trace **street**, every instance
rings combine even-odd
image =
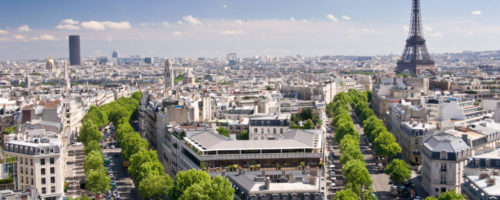
[[[382,200],[386,199],[390,200],[395,198],[390,194],[389,176],[384,173],[383,169],[378,166],[373,156],[373,150],[370,146],[367,139],[364,134],[364,132],[354,114],[351,114],[351,118],[353,119],[354,126],[356,130],[360,135],[360,148],[364,156],[365,162],[366,162],[366,166],[369,172],[373,182],[373,188],[374,192],[377,196],[378,199]]]

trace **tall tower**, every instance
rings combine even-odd
[[[26,80],[26,85],[29,90],[31,87],[31,78],[29,72],[26,72],[26,76],[25,74]]]
[[[65,89],[68,89],[68,91],[71,87],[70,79],[68,75],[68,68],[67,63],[68,62],[64,61],[64,75]]]
[[[413,0],[411,21],[410,25],[409,34],[404,51],[400,59],[397,64],[397,67],[395,71],[398,74],[405,73],[409,73],[414,76],[419,75],[426,72],[433,74],[437,74],[434,61],[431,59],[427,49],[423,35],[421,18],[420,7],[420,0]]]
[[[165,89],[169,89],[173,87],[174,85],[174,76],[173,71],[172,64],[170,60],[171,59],[167,59],[165,63],[164,75]]]
[[[70,65],[81,65],[80,50],[80,39],[79,35],[70,35],[69,38],[69,55]]]

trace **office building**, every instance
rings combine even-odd
[[[80,36],[78,35],[70,35],[69,38],[69,53],[70,65],[81,65],[80,42]]]

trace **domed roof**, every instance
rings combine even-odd
[[[46,69],[50,71],[52,71],[54,68],[55,64],[53,58],[52,60],[52,56],[49,56],[49,57],[46,64]]]

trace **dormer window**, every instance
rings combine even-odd
[[[446,160],[447,158],[448,160],[448,155],[446,151],[442,151],[440,154],[440,159]]]

